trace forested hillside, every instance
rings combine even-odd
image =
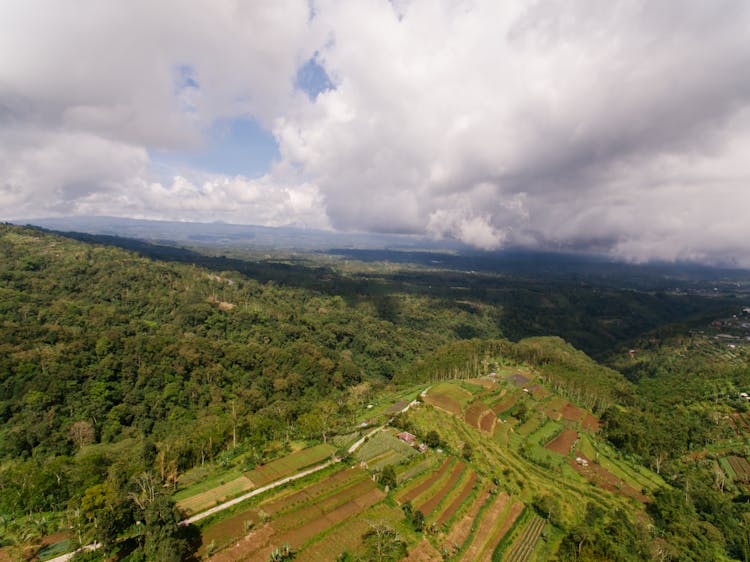
[[[232,402],[245,413],[260,412],[263,426],[283,430],[310,401],[364,381],[384,382],[420,355],[456,337],[456,331],[470,326],[473,332],[489,337],[500,335],[495,308],[471,312],[444,300],[398,295],[391,298],[404,319],[396,324],[383,318],[383,307],[373,299],[344,299],[253,280],[235,273],[218,274],[189,266],[152,261],[117,249],[85,244],[31,230],[5,226],[0,231],[0,315],[3,325],[0,347],[0,413],[3,454],[21,458],[36,453],[71,454],[80,444],[71,435],[71,424],[86,423],[83,440],[111,442],[125,436],[154,434],[159,438],[193,424],[210,434],[199,420],[211,411],[212,419],[228,420]],[[185,448],[183,463],[193,462],[208,443]],[[219,422],[213,446],[223,448],[224,424]]]
[[[328,458],[351,460],[346,450],[377,422],[422,435],[444,423],[449,437],[430,446],[454,455],[445,463],[436,451],[425,464],[392,435],[362,448],[371,470],[351,477],[406,536],[410,550],[421,536],[392,504],[401,497],[390,484],[376,489],[369,476],[380,479],[390,458],[403,480],[449,467],[467,493],[452,492],[455,505],[500,506],[487,492],[511,494],[520,529],[487,529],[482,555],[516,551],[533,539],[542,554],[567,559],[750,559],[747,506],[749,473],[743,473],[750,435],[749,403],[738,394],[750,390],[741,304],[732,294],[660,293],[560,281],[413,269],[386,271],[351,263],[340,269],[242,261],[112,239],[139,252],[21,227],[0,224],[0,556],[30,557],[55,536],[69,548],[97,539],[104,547],[93,559],[176,560],[210,552],[212,527],[177,526],[187,506],[211,507],[215,502]],[[609,367],[568,344],[587,341]],[[448,540],[449,520],[429,537],[434,545]],[[430,407],[398,416],[416,395]],[[435,472],[435,489],[449,489],[442,472]],[[569,486],[574,502],[558,495],[557,485]],[[587,456],[597,467],[588,473],[579,455]],[[717,315],[729,309],[741,314],[722,321]],[[251,524],[267,525],[259,511]],[[465,552],[450,548],[454,560]]]

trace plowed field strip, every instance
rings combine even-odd
[[[477,495],[466,513],[457,524],[453,526],[447,537],[447,543],[458,547],[462,546],[470,536],[472,527],[478,513],[487,500],[489,495],[489,484],[486,484]]]
[[[470,404],[465,413],[464,418],[465,422],[475,428],[479,428],[479,421],[482,416],[487,409],[486,404],[478,400]]]
[[[498,415],[514,406],[517,400],[518,396],[516,394],[512,394],[506,396],[492,406],[492,410]]]
[[[324,499],[320,499],[316,500],[311,504],[286,514],[272,522],[272,526],[279,531],[292,529],[303,525],[322,516],[354,498],[367,494],[375,487],[374,483],[368,479],[357,483],[353,486],[342,489],[337,493]]]
[[[579,408],[568,402],[562,407],[561,412],[563,418],[570,421],[579,421],[586,415],[585,411]]]
[[[502,513],[506,508],[511,497],[504,493],[500,493],[494,499],[491,505],[484,511],[471,543],[463,558],[474,561],[479,560],[479,558],[484,551],[487,543],[491,538],[496,525]]]
[[[440,502],[453,488],[460,478],[466,466],[463,462],[459,461],[454,466],[447,480],[441,488],[437,492],[433,493],[431,498],[425,502],[421,504],[418,508],[424,515],[430,515]]]
[[[277,515],[294,509],[316,498],[322,497],[352,485],[357,482],[367,479],[367,473],[358,469],[345,469],[331,476],[324,480],[292,494],[260,505],[264,511],[270,515]]]
[[[545,448],[562,455],[568,455],[573,445],[578,438],[578,434],[577,431],[569,429],[565,429],[555,438],[545,445]]]
[[[443,512],[439,516],[438,525],[443,525],[449,521],[452,516],[466,500],[467,497],[471,494],[474,485],[477,479],[477,475],[472,470],[468,480],[461,490],[459,494]]]
[[[397,498],[401,504],[414,499],[424,492],[447,471],[450,465],[450,459],[446,459],[439,469],[432,473],[428,478],[418,485],[413,488],[407,490]]]
[[[456,400],[443,394],[435,393],[429,393],[425,398],[425,402],[445,411],[455,415],[461,415],[461,404]]]
[[[495,413],[490,410],[484,412],[484,414],[480,420],[479,425],[479,429],[487,433],[493,433],[494,428],[497,420]]]
[[[334,498],[322,505],[310,506],[314,517],[305,521],[295,527],[294,524],[300,523],[299,519],[286,518],[274,521],[270,525],[273,532],[266,532],[258,536],[258,540],[252,540],[254,534],[250,534],[251,540],[242,540],[219,555],[229,554],[229,557],[215,557],[210,560],[222,561],[267,560],[275,547],[284,543],[289,543],[293,548],[297,549],[314,536],[342,522],[355,516],[382,499],[385,495],[368,479],[364,484],[370,484],[370,489],[364,492],[360,490],[356,493],[350,489],[343,490]],[[307,508],[299,511],[308,511]]]

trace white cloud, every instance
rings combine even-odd
[[[313,0],[245,2],[228,0],[113,3],[85,0],[73,9],[56,1],[0,2],[0,53],[15,53],[0,59],[0,203],[6,218],[88,212],[165,218],[282,224],[286,222],[364,231],[424,233],[455,238],[488,250],[505,245],[602,251],[628,259],[735,259],[750,266],[750,252],[743,243],[750,231],[741,211],[748,207],[750,128],[750,5],[740,0],[645,3],[638,0],[509,1],[483,0]],[[280,156],[265,177],[254,179],[180,171],[167,179],[154,174],[148,155],[151,149],[181,150],[202,145],[212,123],[241,116],[255,118],[276,135]],[[312,98],[294,90],[295,72],[313,55],[336,87]]]
[[[275,130],[287,168],[298,167],[323,190],[334,227],[421,232],[454,237],[487,249],[502,244],[540,245],[544,247],[607,249],[630,259],[672,258],[744,251],[736,242],[750,233],[729,206],[713,201],[719,192],[723,200],[745,201],[741,186],[750,180],[750,162],[730,145],[750,138],[750,127],[740,116],[750,103],[749,11],[744,2],[653,4],[632,1],[610,2],[463,2],[416,0],[393,7],[387,2],[365,0],[354,2],[319,1],[316,22],[327,41],[318,57],[337,87],[311,101],[303,100],[277,121]],[[708,225],[727,224],[722,235]],[[732,168],[731,181],[721,171]]]

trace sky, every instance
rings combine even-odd
[[[110,0],[0,0],[0,220],[87,215],[303,227],[344,231],[416,234],[458,240],[481,249],[521,248],[598,253],[630,261],[695,261],[750,266],[750,4],[744,0],[653,2],[630,0],[338,0]]]

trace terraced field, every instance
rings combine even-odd
[[[730,465],[736,476],[736,479],[740,481],[746,482],[750,480],[750,463],[744,458],[739,457],[735,456],[730,456],[726,458],[729,465]]]
[[[354,456],[357,460],[366,462],[368,467],[373,470],[378,470],[389,464],[397,464],[418,454],[414,448],[400,440],[389,430],[384,430],[376,433],[365,442],[356,452]]]
[[[490,484],[485,484],[474,499],[466,512],[460,520],[452,527],[445,540],[446,545],[456,550],[460,549],[471,535],[472,528],[480,511],[490,497]]]
[[[303,469],[323,461],[331,457],[335,451],[335,446],[327,444],[321,444],[291,454],[258,467],[244,474],[256,487],[260,487],[295,473]]]
[[[438,469],[421,478],[417,479],[397,492],[395,498],[401,505],[408,501],[412,501],[424,493],[434,484],[444,476],[452,465],[452,459],[448,458],[441,465]]]
[[[468,391],[455,384],[447,383],[441,383],[430,389],[424,399],[429,404],[455,415],[460,415],[464,405],[471,399],[472,394]]]
[[[261,503],[257,508],[240,513],[206,529],[203,534],[204,547],[213,541],[233,544],[209,560],[217,561],[244,560],[266,560],[275,547],[286,543],[297,549],[310,539],[355,517],[384,498],[384,494],[369,477],[367,473],[359,469],[345,469],[331,477],[290,495]],[[249,519],[255,523],[256,529],[234,543],[243,533],[237,526],[238,521],[244,525]]]
[[[206,491],[184,499],[178,502],[176,505],[188,515],[198,513],[227,500],[233,498],[254,487],[254,483],[244,475]]]
[[[454,464],[452,469],[448,476],[437,481],[423,494],[423,498],[416,504],[416,508],[426,514],[431,514],[442,501],[456,485],[467,466],[463,462],[459,461]]]
[[[466,501],[471,494],[477,481],[477,475],[473,470],[469,469],[467,478],[463,485],[459,488],[456,496],[448,503],[446,502],[445,508],[441,511],[436,512],[435,515],[430,517],[431,520],[436,520],[439,526],[447,524],[458,510]]]
[[[462,557],[467,560],[478,561],[491,561],[493,552],[503,537],[509,530],[524,507],[522,503],[501,492],[493,499],[491,503],[483,513],[469,545]]]
[[[541,535],[546,523],[540,516],[533,515],[528,522],[519,536],[509,549],[503,558],[503,562],[527,562],[531,557]]]
[[[571,449],[578,438],[578,432],[571,429],[565,429],[556,437],[545,445],[545,448],[556,453],[563,455],[567,455],[570,453]]]
[[[464,419],[466,423],[486,433],[492,433],[496,421],[496,417],[493,411],[487,407],[485,403],[480,400],[476,400],[468,406],[464,414]]]

